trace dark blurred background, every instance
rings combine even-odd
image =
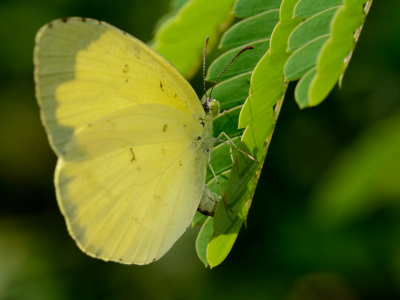
[[[42,25],[54,19],[71,16],[89,17],[106,21],[144,41],[151,40],[155,24],[169,9],[169,0],[115,0],[111,1],[47,0],[0,0],[0,299],[58,299],[265,299],[400,299],[400,17],[400,4],[398,0],[375,1],[344,79],[342,90],[335,88],[329,97],[318,107],[300,111],[292,97],[295,84],[291,84],[283,106],[249,216],[247,229],[243,228],[231,253],[223,264],[211,270],[205,268],[197,258],[194,246],[198,228],[190,229],[160,261],[146,266],[128,266],[96,260],[83,254],[68,235],[54,195],[53,174],[56,159],[50,148],[39,118],[39,112],[34,95],[32,54],[35,34]],[[201,75],[191,80],[200,97],[202,88]]]

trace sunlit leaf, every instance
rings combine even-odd
[[[207,257],[211,267],[218,265],[227,257],[235,241],[241,226],[246,219],[259,177],[276,119],[281,103],[274,110],[274,105],[281,99],[286,88],[283,78],[283,67],[289,55],[286,51],[289,36],[292,31],[301,21],[291,18],[296,1],[287,0],[282,2],[281,11],[281,19],[273,31],[270,50],[264,55],[255,68],[251,81],[250,95],[243,107],[240,118],[240,127],[247,126],[244,132],[240,148],[246,153],[253,156],[259,163],[252,161],[247,155],[241,154],[232,167],[227,184],[226,192],[229,208],[221,201],[214,216],[214,235],[208,246]],[[266,104],[262,105],[264,99]]]
[[[206,256],[211,268],[212,268],[218,265],[226,258],[230,251],[236,239],[242,225],[243,220],[239,218],[235,218],[232,224],[224,234],[217,237],[213,235],[208,245],[207,252]]]
[[[314,67],[317,61],[317,57],[322,46],[330,36],[326,35],[315,39],[311,42],[300,48],[296,51],[292,55],[287,62],[284,69],[284,73],[286,80],[292,81],[300,78],[312,68]]]
[[[172,16],[169,20],[165,20],[163,24],[157,31],[154,39],[153,48],[160,53],[182,73],[185,77],[189,78],[193,76],[201,65],[205,36],[211,37],[208,47],[210,51],[216,44],[218,35],[227,28],[233,19],[230,13],[235,0],[191,0],[183,4],[178,2],[176,6],[180,8],[177,13]]]
[[[200,259],[204,264],[207,268],[208,264],[206,253],[208,244],[213,234],[213,219],[212,217],[208,217],[202,227],[197,237],[196,242],[196,251]]]
[[[295,30],[294,29],[289,38],[288,51],[292,52],[321,36],[329,34],[330,22],[337,10],[337,7],[335,7],[330,9],[326,10],[311,17],[304,22],[297,26]]]
[[[294,17],[308,19],[295,29],[290,37],[288,49],[295,51],[285,67],[285,75],[288,80],[302,79],[296,89],[295,98],[301,108],[317,105],[323,101],[338,81],[340,83],[349,62],[362,28],[363,23],[373,1],[361,0],[328,0],[324,1],[300,0],[295,8]]]

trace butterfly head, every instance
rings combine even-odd
[[[202,105],[206,114],[211,115],[212,118],[214,118],[219,115],[220,111],[220,105],[218,101],[214,99],[207,97],[206,98],[202,100]]]
[[[203,77],[204,93],[205,97],[201,102],[203,108],[206,113],[207,117],[212,119],[219,115],[220,111],[220,105],[218,101],[212,98],[212,93],[214,88],[217,84],[224,73],[233,62],[239,55],[245,51],[250,49],[254,49],[254,47],[252,46],[248,46],[239,51],[238,53],[230,62],[225,68],[216,80],[210,91],[209,95],[207,95],[205,80],[205,64],[206,50],[209,37],[206,37],[204,48],[203,59]]]

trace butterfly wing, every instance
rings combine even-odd
[[[59,160],[56,173],[57,196],[62,212],[66,218],[69,230],[82,250],[93,256],[128,263],[144,264],[160,258],[184,232],[192,220],[203,191],[202,185],[196,184],[204,181],[206,160],[194,138],[203,132],[202,126],[182,112],[171,107],[155,104],[139,104],[132,107],[120,109],[92,123],[75,135],[65,148],[63,155]]]
[[[37,37],[35,52],[35,76],[37,97],[41,108],[42,120],[46,128],[50,142],[59,158],[55,176],[57,199],[70,233],[82,250],[92,256],[125,263],[146,264],[161,257],[183,233],[190,223],[198,206],[204,187],[207,160],[197,137],[202,136],[203,128],[197,120],[205,115],[195,93],[183,77],[163,58],[144,44],[111,26],[94,20],[84,20],[75,18],[64,21],[56,21],[40,30]]]
[[[204,118],[204,112],[195,93],[190,85],[178,71],[160,55],[145,44],[126,33],[106,23],[91,19],[72,18],[55,21],[44,26],[37,34],[34,58],[35,68],[36,95],[41,109],[42,119],[48,131],[51,144],[57,155],[79,128],[94,120],[121,108],[127,107],[139,103],[158,103],[171,106],[196,118]]]

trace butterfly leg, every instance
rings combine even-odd
[[[232,162],[233,163],[234,163],[234,159],[233,154],[232,144],[228,142],[223,140],[219,140],[219,142],[226,144],[228,144],[230,148],[229,147],[230,151],[230,155]]]
[[[224,202],[229,210],[233,213],[232,209],[228,205],[226,197],[223,191],[219,181],[215,173],[211,164],[211,152],[209,152],[208,164],[212,172],[218,186],[221,192],[222,197],[224,201]]]
[[[222,137],[225,136],[229,142],[236,150],[249,158],[254,161],[258,164],[261,164],[258,161],[249,154],[245,152],[235,145],[233,141],[230,138],[225,132],[221,132],[219,136],[215,139],[214,144],[219,142],[226,143],[228,142],[221,140]]]

